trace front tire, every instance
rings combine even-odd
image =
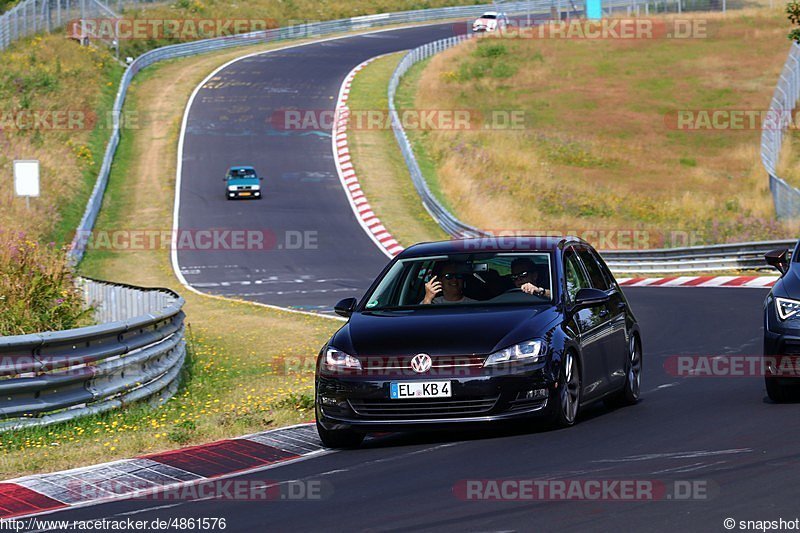
[[[765,376],[765,383],[768,397],[775,403],[783,403],[796,401],[800,398],[799,389],[800,387],[788,385],[784,385],[779,382],[778,378],[767,376]]]
[[[336,449],[349,449],[356,448],[361,444],[364,439],[365,435],[350,429],[328,430],[321,426],[317,420],[316,425],[320,439],[325,447]]]
[[[622,406],[635,405],[640,399],[641,377],[643,362],[641,343],[636,335],[631,335],[629,347],[628,361],[625,384],[619,392],[609,399],[609,403],[613,406]]]
[[[559,374],[553,410],[552,426],[556,428],[562,428],[574,425],[579,408],[581,396],[581,385],[580,372],[577,357],[571,352],[567,352],[565,355],[562,368]]]

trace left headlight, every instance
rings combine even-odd
[[[232,191],[237,191],[238,187],[236,186],[229,186],[227,187],[228,191],[234,192]]]
[[[535,362],[542,358],[545,352],[546,348],[544,341],[540,340],[532,340],[517,344],[491,354],[484,363],[484,366],[515,362],[518,361]]]
[[[791,299],[776,297],[775,300],[776,308],[778,316],[782,321],[796,316],[800,311],[800,301]]]
[[[344,369],[361,370],[362,368],[360,361],[354,357],[333,347],[328,347],[326,350],[326,364],[329,368]]]

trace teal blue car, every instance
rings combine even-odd
[[[226,197],[228,200],[242,198],[261,199],[262,195],[261,186],[263,179],[258,176],[255,170],[252,166],[233,166],[228,171],[224,179],[226,186]]]

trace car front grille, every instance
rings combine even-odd
[[[403,356],[359,356],[363,369],[375,371],[411,371],[411,361],[414,355],[405,355]],[[455,356],[438,356],[432,356],[432,369],[441,371],[452,369],[482,368],[486,357],[473,355]]]
[[[419,399],[397,400],[375,399],[349,399],[350,407],[359,415],[366,418],[385,419],[416,419],[449,418],[486,415],[497,403],[498,396],[487,398],[465,399],[454,400],[450,399]]]

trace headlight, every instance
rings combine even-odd
[[[337,368],[344,368],[357,370],[361,370],[362,368],[360,361],[356,358],[332,347],[328,347],[326,351],[326,363],[328,367]]]
[[[227,187],[228,191],[235,191],[237,190],[237,186],[229,186]]]
[[[775,298],[776,306],[778,317],[782,320],[786,320],[797,315],[800,311],[800,301],[783,298]]]
[[[256,191],[260,190],[260,185],[255,185],[251,187],[252,190],[256,190]]]
[[[544,355],[545,349],[545,343],[541,340],[530,340],[501,350],[490,355],[485,361],[484,366],[494,365],[519,361],[532,362],[538,361]]]

